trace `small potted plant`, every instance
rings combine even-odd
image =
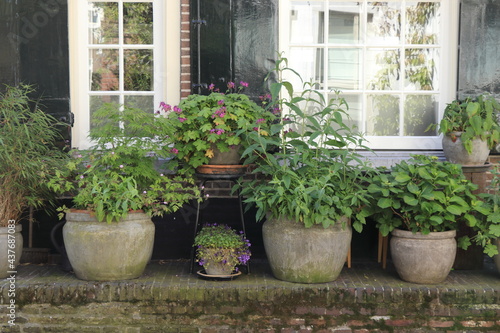
[[[477,222],[476,216],[483,208],[483,202],[472,193],[478,187],[465,178],[459,165],[440,161],[434,156],[415,155],[409,160],[398,163],[389,170],[376,175],[372,178],[368,190],[371,195],[370,204],[364,207],[365,215],[372,216],[383,236],[392,235],[390,243],[392,259],[398,273],[402,279],[409,282],[434,284],[443,281],[447,276],[454,263],[457,245],[455,237],[460,220],[473,225]],[[467,248],[466,239],[461,239],[458,244],[463,248]]]
[[[226,225],[212,224],[205,224],[195,238],[194,243],[196,250],[196,261],[204,268],[206,275],[225,277],[239,271],[237,265],[246,265],[251,257],[250,243],[245,237],[243,232],[238,232]]]
[[[335,280],[339,275],[345,263],[350,246],[352,231],[351,225],[360,232],[364,219],[359,208],[366,203],[366,189],[362,184],[370,169],[360,155],[356,152],[356,148],[364,148],[362,136],[349,124],[348,107],[344,99],[337,93],[329,100],[325,100],[323,93],[314,89],[315,84],[305,83],[302,93],[294,93],[292,84],[282,78],[285,73],[296,73],[287,66],[286,58],[279,58],[275,70],[277,82],[271,85],[272,99],[270,107],[278,107],[283,113],[281,121],[272,125],[269,137],[256,132],[251,134],[253,142],[245,152],[246,163],[255,163],[256,167],[253,172],[263,176],[251,181],[240,182],[241,193],[247,203],[257,207],[257,220],[264,220],[263,231],[265,251],[275,277],[285,281],[305,283],[321,283]]]
[[[63,228],[63,236],[68,258],[78,278],[88,280],[115,280],[136,278],[142,274],[152,254],[155,227],[151,220],[151,216],[174,212],[189,200],[198,198],[199,192],[192,178],[171,174],[157,166],[159,161],[167,159],[171,153],[170,149],[157,133],[163,133],[165,124],[164,119],[138,109],[109,104],[105,105],[95,112],[92,119],[93,123],[89,136],[95,144],[89,151],[73,152],[74,157],[68,161],[66,169],[49,183],[52,189],[61,193],[72,193],[73,208],[66,212],[66,223]]]
[[[193,94],[182,100],[178,106],[172,106],[164,103],[160,104],[160,113],[165,113],[170,129],[170,135],[174,142],[173,149],[177,155],[176,161],[181,161],[188,166],[187,170],[192,172],[196,168],[206,164],[213,165],[228,165],[240,163],[242,149],[246,149],[247,134],[256,131],[262,135],[267,135],[274,115],[259,106],[241,91],[249,84],[240,81],[240,86],[236,87],[236,83],[228,82],[228,91],[224,93],[215,89],[213,83],[209,88],[210,93],[206,95]]]
[[[27,85],[20,85],[16,87],[6,86],[4,93],[0,94],[0,210],[0,279],[8,276],[8,271],[14,271],[22,255],[23,241],[20,222],[24,211],[29,207],[39,208],[48,207],[55,203],[55,198],[46,185],[48,181],[55,173],[67,157],[67,153],[56,146],[56,142],[62,142],[62,137],[58,129],[58,122],[51,116],[40,110],[37,103],[29,98],[30,94],[34,92],[34,87]]]
[[[475,98],[469,97],[462,100],[456,100],[447,105],[442,119],[439,124],[438,132],[443,134],[443,149],[446,159],[451,162],[463,165],[484,165],[489,155],[490,150],[498,144],[500,140],[500,127],[498,123],[498,119],[500,108],[500,104],[491,96],[480,95]]]

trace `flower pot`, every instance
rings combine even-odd
[[[0,227],[0,279],[2,279],[10,276],[9,271],[15,271],[20,261],[23,249],[23,238],[21,233],[22,227],[19,223],[12,228],[6,227]]]
[[[268,219],[263,225],[263,237],[265,250],[274,276],[280,280],[303,283],[321,283],[333,281],[338,277],[345,263],[350,245],[352,234],[351,226],[347,224],[343,230],[340,222],[328,228],[324,228],[320,225],[315,225],[310,228],[305,228],[303,224],[295,221],[284,219]]]
[[[241,158],[240,149],[241,145],[230,146],[229,151],[225,152],[220,151],[215,144],[211,144],[211,148],[214,154],[214,156],[209,160],[208,165],[235,165],[240,164]]]
[[[426,235],[403,230],[396,229],[391,232],[392,237],[390,242],[391,256],[395,267],[398,274],[402,280],[415,283],[426,284],[435,284],[444,281],[448,275],[453,265],[457,248],[457,244],[455,238],[456,234],[456,230],[441,232],[432,232]]]
[[[228,259],[232,255],[234,255],[234,251],[230,249],[205,248],[204,252],[208,255],[206,256],[212,258],[217,257],[221,260],[207,259],[202,259],[204,268],[207,275],[212,275],[227,276],[233,273],[235,267],[227,264]]]
[[[246,168],[247,170],[248,165],[240,165],[236,164],[226,165],[213,165],[205,164],[207,165],[202,165],[196,168],[196,171],[198,174],[211,175],[215,176],[220,175],[241,175],[245,174]]]
[[[447,160],[452,163],[464,165],[472,165],[470,166],[484,165],[490,153],[487,142],[476,138],[472,142],[472,152],[470,155],[463,145],[461,138],[461,132],[453,132],[454,137],[453,138],[449,135],[444,135],[442,140],[443,152]]]
[[[105,222],[98,222],[94,216],[87,211],[70,212],[66,213],[66,223],[63,228],[63,238],[69,260],[77,277],[84,280],[108,281],[117,280],[133,279],[142,275],[147,264],[151,258],[154,240],[155,226],[149,217],[141,212],[132,212],[124,219],[109,224]]]

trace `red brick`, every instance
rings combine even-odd
[[[385,323],[390,326],[395,326],[400,327],[405,326],[409,326],[415,323],[413,322],[415,321],[408,319],[397,319],[393,320],[392,319],[385,321]]]
[[[447,327],[451,327],[455,324],[454,323],[453,321],[447,321],[431,320],[430,322],[429,320],[428,326],[433,327],[437,327],[442,328]]]
[[[471,320],[467,321],[461,321],[460,324],[465,327],[477,327],[477,323],[475,321]]]

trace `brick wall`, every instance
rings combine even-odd
[[[181,0],[181,98],[187,97],[191,92],[191,68],[190,45],[190,13],[189,0]]]

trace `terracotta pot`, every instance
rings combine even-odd
[[[242,145],[233,146],[229,148],[229,151],[225,152],[220,151],[215,144],[211,144],[211,148],[215,155],[209,160],[209,165],[235,165],[240,164],[241,158],[240,149]]]
[[[236,175],[243,174],[245,173],[248,166],[246,165],[210,165],[206,164],[208,165],[202,165],[196,168],[196,172],[200,174],[213,175]]]
[[[479,139],[474,139],[472,142],[472,152],[473,153],[469,154],[464,147],[461,138],[461,132],[453,132],[455,139],[454,141],[450,135],[444,135],[442,140],[443,152],[446,158],[449,162],[457,164],[473,166],[484,165],[489,156],[490,150],[488,147],[487,142]]]
[[[142,275],[147,264],[151,258],[154,240],[155,227],[149,216],[141,212],[132,212],[124,219],[109,224],[105,222],[98,222],[95,217],[88,211],[71,211],[66,214],[66,223],[63,228],[63,236],[68,258],[78,279],[100,281],[123,280],[136,278]]]
[[[410,231],[396,229],[391,233],[392,237],[390,243],[391,256],[397,272],[402,280],[415,283],[426,284],[435,284],[444,281],[448,275],[453,265],[456,254],[457,244],[455,239],[456,231],[432,232],[427,235],[419,233],[414,234]]]
[[[291,282],[310,283],[321,283],[333,281],[338,277],[345,263],[350,246],[352,234],[351,226],[346,223],[346,227],[342,230],[340,222],[328,228],[323,228],[320,224],[306,229],[302,223],[285,219],[273,219],[266,221],[263,225],[263,237],[265,249],[273,274],[278,279]]]
[[[23,227],[19,224],[18,224],[11,228],[9,227],[0,227],[0,279],[2,279],[10,276],[9,271],[15,271],[20,261],[23,249],[23,238],[21,232]]]

